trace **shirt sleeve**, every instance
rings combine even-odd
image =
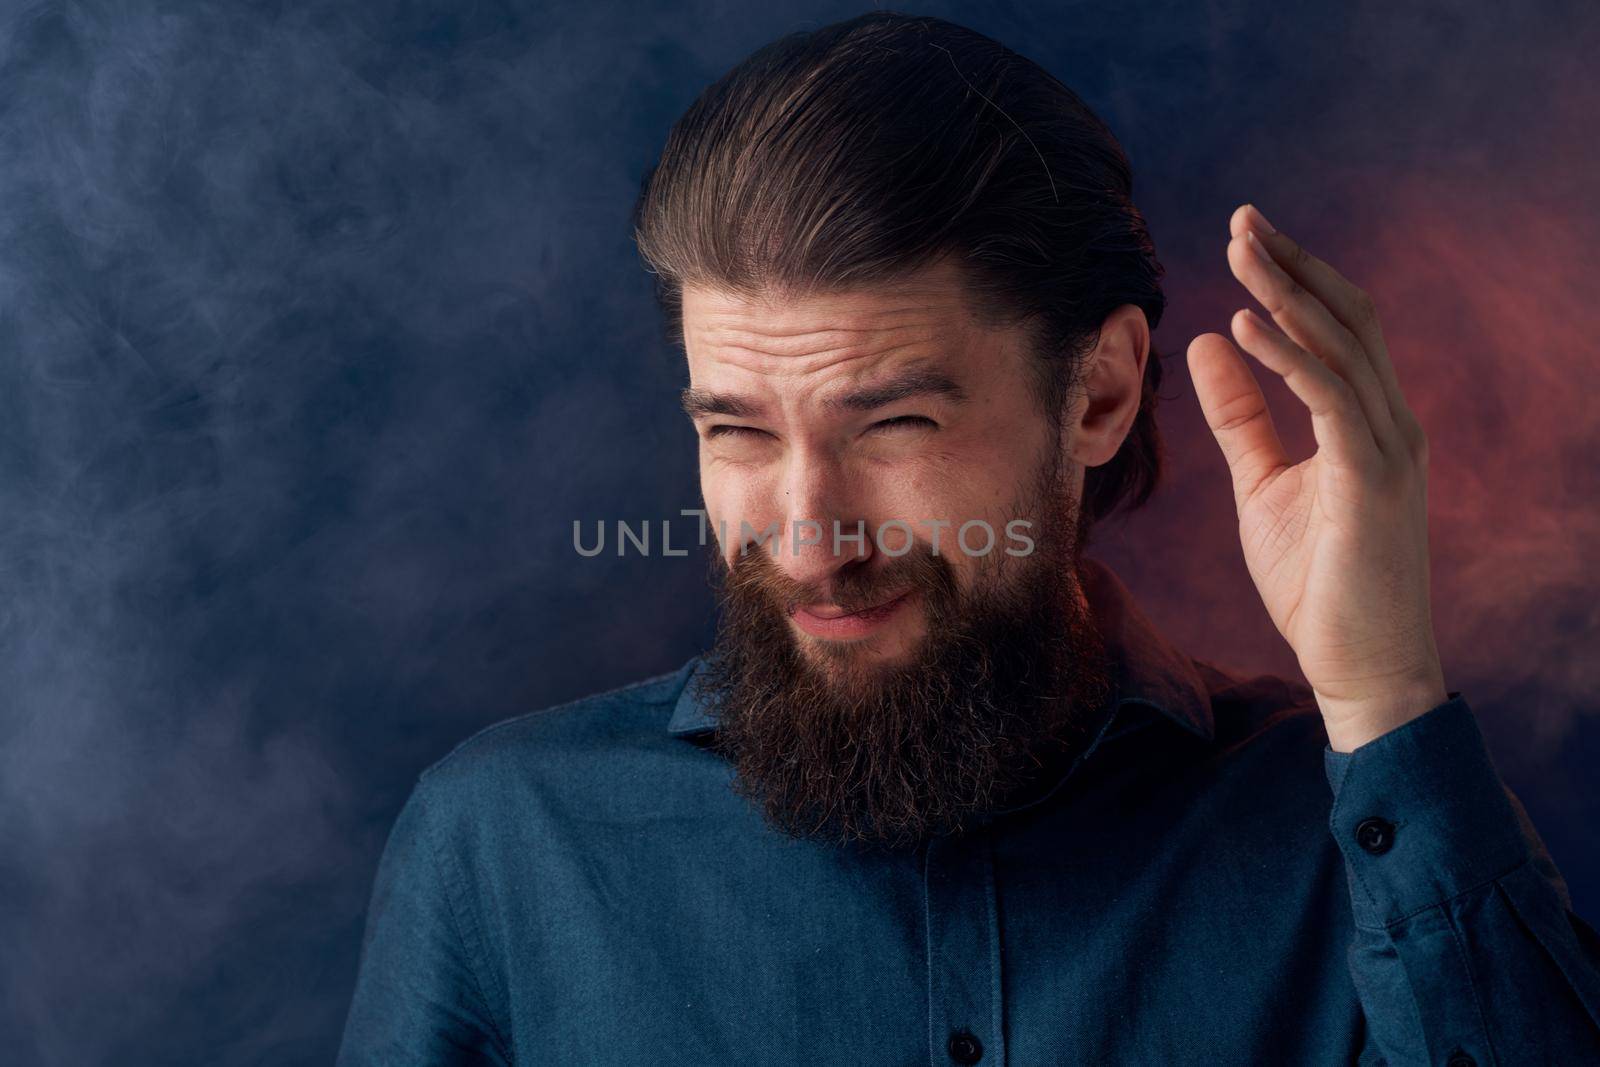
[[[1324,746],[1324,767],[1335,798],[1328,823],[1345,860],[1355,926],[1347,962],[1366,1017],[1368,1048],[1361,1062],[1455,1066],[1538,1063],[1600,1063],[1600,935],[1572,911],[1567,887],[1528,817],[1493,765],[1472,711],[1458,692],[1449,692],[1447,702],[1345,754]]]
[[[425,776],[414,788],[391,830],[375,876],[362,944],[356,984],[336,1062],[337,1067],[506,1065],[512,1062],[483,995],[474,957],[464,936],[462,904],[450,857],[440,851],[427,800],[428,781]]]

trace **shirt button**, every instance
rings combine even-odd
[[[1374,855],[1388,851],[1393,844],[1394,826],[1386,820],[1378,817],[1369,817],[1361,822],[1356,828],[1355,833],[1356,840],[1363,849]]]
[[[1447,1067],[1476,1067],[1476,1061],[1472,1056],[1464,1051],[1458,1050],[1451,1054],[1447,1062]]]
[[[983,1052],[982,1045],[976,1036],[965,1030],[959,1030],[952,1033],[947,1044],[947,1050],[951,1058],[958,1064],[971,1065],[979,1062]]]

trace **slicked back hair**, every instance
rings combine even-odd
[[[982,34],[938,18],[877,11],[814,30],[792,33],[760,48],[707,88],[673,126],[659,160],[644,176],[633,218],[635,244],[654,281],[667,337],[681,348],[684,286],[790,298],[882,286],[949,256],[956,259],[980,324],[992,327],[1024,325],[1037,366],[1036,391],[1043,413],[1055,421],[1075,394],[1104,318],[1121,304],[1137,305],[1154,331],[1165,307],[1159,263],[1143,217],[1131,202],[1131,165],[1110,130],[1075,93],[1043,68]],[[1146,364],[1138,415],[1114,459],[1086,471],[1078,522],[1081,536],[1116,509],[1133,510],[1146,502],[1159,480],[1163,449],[1154,417],[1163,357],[1152,348]]]

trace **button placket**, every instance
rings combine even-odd
[[[1004,1064],[1000,995],[999,938],[992,851],[986,826],[929,842],[925,854],[925,919],[928,951],[929,1051],[931,1066]]]

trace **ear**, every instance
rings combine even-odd
[[[1129,303],[1113,310],[1103,321],[1097,343],[1086,357],[1077,397],[1067,410],[1064,440],[1068,442],[1070,459],[1086,467],[1095,467],[1110,461],[1116,454],[1136,418],[1140,403],[1144,373],[1150,350],[1150,330],[1143,310]]]

